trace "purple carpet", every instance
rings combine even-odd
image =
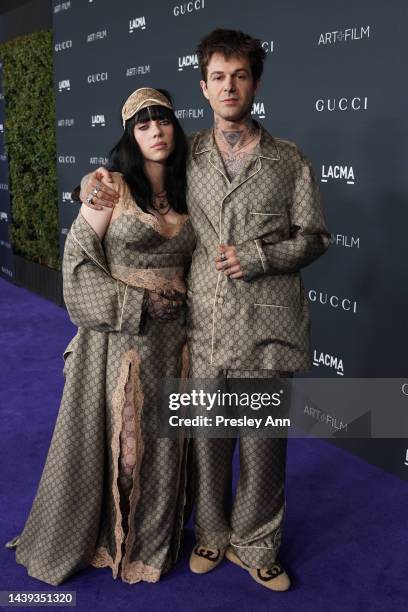
[[[321,440],[290,440],[288,449],[287,510],[281,558],[293,577],[294,587],[287,593],[273,593],[256,584],[245,571],[226,561],[209,575],[195,576],[188,571],[188,555],[193,542],[192,532],[188,530],[182,556],[177,566],[158,583],[129,585],[112,579],[110,570],[90,568],[78,574],[60,587],[55,588],[27,576],[25,568],[15,563],[14,552],[4,548],[3,543],[21,531],[30,508],[41,474],[57,414],[62,386],[62,352],[75,332],[65,310],[43,299],[0,279],[0,398],[2,435],[0,478],[0,590],[76,591],[78,611],[195,610],[259,610],[323,612],[406,612],[408,608],[408,563],[407,558],[408,512],[407,483]]]

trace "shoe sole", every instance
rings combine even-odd
[[[222,561],[222,558],[221,561],[214,563],[209,569],[202,571],[198,571],[192,568],[191,565],[189,567],[190,571],[195,574],[199,575],[208,573],[214,570]]]

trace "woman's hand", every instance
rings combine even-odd
[[[110,222],[112,216],[114,204],[106,203],[105,199],[110,191],[114,194],[115,201],[119,202],[120,182],[115,178],[104,168],[100,168],[91,174],[86,182],[87,187],[80,190],[86,192],[91,189],[82,204],[80,211],[84,218],[97,234],[100,240],[103,239]],[[110,188],[105,182],[109,181]]]
[[[101,167],[82,178],[81,185],[80,198],[84,205],[95,210],[103,210],[103,208],[113,208],[118,201],[119,195],[111,174],[105,167]]]

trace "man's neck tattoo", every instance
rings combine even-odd
[[[220,149],[225,149],[236,152],[246,146],[258,136],[258,127],[249,115],[239,126],[235,127],[232,125],[230,129],[228,129],[221,127],[219,119],[215,119],[214,126],[214,133],[217,144]]]
[[[241,150],[248,146],[258,138],[259,134],[259,129],[249,115],[239,127],[235,128],[232,125],[231,129],[221,129],[219,120],[215,118],[214,127],[214,137],[224,163],[229,179],[232,180],[241,171],[245,164],[248,156],[249,151],[244,152]]]

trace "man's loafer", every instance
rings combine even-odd
[[[257,583],[273,591],[285,591],[289,589],[292,584],[288,575],[281,565],[277,562],[274,562],[269,568],[251,568],[245,565],[238,557],[235,553],[232,548],[228,548],[225,553],[225,557],[230,561],[246,570]]]
[[[190,561],[189,565],[192,572],[198,574],[203,574],[212,570],[220,564],[224,557],[224,551],[218,548],[214,547],[203,546],[197,545],[193,550],[190,557]]]

